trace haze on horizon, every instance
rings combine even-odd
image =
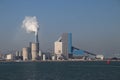
[[[28,46],[29,42],[35,41],[34,40],[34,34],[27,34],[25,30],[21,28],[22,22],[24,20],[25,16],[36,16],[40,24],[39,33],[40,49],[43,51],[53,51],[54,40],[55,41],[59,38],[61,34],[65,32],[72,33],[73,41],[73,45],[81,49],[89,51],[96,54],[103,54],[106,56],[114,56],[119,55],[120,57],[120,1],[118,0],[28,0],[9,0],[11,1],[4,0],[0,0],[0,50],[1,52],[5,52],[13,50],[20,50],[24,47]]]

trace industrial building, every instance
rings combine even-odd
[[[24,51],[16,51],[14,58],[15,56],[15,60],[23,60],[23,57],[22,52]]]
[[[72,43],[72,34],[70,33],[63,33],[59,38],[58,40],[54,42],[54,53],[57,58],[55,59],[60,60],[62,59],[67,60],[71,58],[72,58],[72,59],[76,57],[77,58],[87,59],[88,55],[91,55],[95,57],[95,58],[99,58],[99,59],[103,60],[104,56],[102,55],[97,55],[93,53],[89,52],[85,50],[82,50],[73,46]],[[76,55],[78,56],[75,56]]]
[[[105,59],[104,58],[104,56],[102,55],[96,55],[96,59],[101,60]]]
[[[70,57],[68,57],[70,53],[71,55],[72,41],[72,34],[70,33],[63,33],[60,38],[56,41],[55,40],[54,47],[54,52],[57,58],[57,60],[62,59],[67,59]]]
[[[26,47],[22,49],[22,55],[24,61],[29,60],[36,60],[39,55],[39,43],[31,43],[31,41],[29,47]],[[16,52],[16,58],[18,59],[20,56],[21,58],[21,54],[18,52]]]
[[[13,60],[13,54],[7,54],[6,56],[6,60]]]
[[[62,59],[60,58],[68,59],[69,58],[69,54],[73,53],[72,52],[71,48],[72,50],[72,34],[70,33],[63,33],[61,37],[56,41],[55,40],[54,47],[54,52],[57,57],[57,59]]]
[[[61,57],[62,57],[63,50],[62,49],[62,42],[58,42],[57,40],[54,44],[55,46],[55,50],[54,48],[55,52],[54,50],[56,57],[57,55],[57,60]]]

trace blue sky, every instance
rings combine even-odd
[[[118,54],[120,54],[120,1],[118,0],[9,0],[11,1],[5,0],[0,0],[0,51],[2,52],[14,50],[20,50],[24,47],[28,46],[29,41],[34,41],[34,34],[30,34],[26,33],[24,29],[21,28],[22,22],[25,16],[36,16],[40,24],[39,37],[40,43],[40,47],[42,51],[46,51],[53,50],[54,41],[56,41],[59,36],[64,32],[71,32],[73,36],[73,45],[79,48],[98,54],[103,54],[106,56],[114,56]]]

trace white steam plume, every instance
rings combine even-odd
[[[27,33],[34,32],[36,36],[38,33],[39,26],[36,16],[30,17],[32,16],[26,16],[24,20],[23,19],[22,28],[26,29],[26,31],[29,32]]]

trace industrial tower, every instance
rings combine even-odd
[[[72,34],[70,33],[63,33],[61,37],[54,43],[54,52],[57,57],[57,59],[61,58],[68,59],[69,58],[69,54],[73,53],[72,52]]]

